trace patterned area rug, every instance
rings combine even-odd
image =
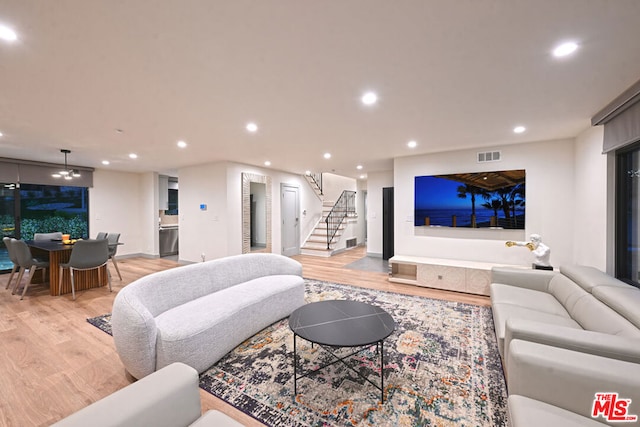
[[[298,395],[293,394],[293,337],[286,318],[270,326],[243,343],[200,376],[200,387],[264,423],[273,427],[334,426],[506,426],[506,389],[494,333],[491,310],[487,307],[415,297],[306,279],[306,300],[310,302],[332,299],[349,299],[378,305],[390,313],[397,323],[396,331],[384,341],[385,404],[380,404],[380,391],[339,362],[298,381]],[[375,384],[380,384],[380,364],[374,345],[347,359],[347,363]],[[325,350],[298,339],[299,367],[305,370],[314,369],[334,359]],[[110,315],[87,320],[110,334]]]

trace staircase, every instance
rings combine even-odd
[[[323,210],[321,218],[301,249],[301,254],[316,256],[329,257],[334,253],[336,245],[340,238],[346,226],[344,223],[338,226],[337,231],[331,239],[329,245],[327,243],[328,239],[327,224],[327,217],[333,208],[335,203],[332,201],[323,201]]]
[[[307,180],[323,203],[323,209],[321,217],[316,226],[301,249],[301,254],[314,256],[329,257],[336,251],[336,247],[347,225],[347,218],[352,217],[356,217],[355,206],[355,192],[344,190],[337,202],[324,200],[322,189],[322,179],[321,175],[315,174],[313,175],[305,175]]]

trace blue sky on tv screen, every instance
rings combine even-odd
[[[421,210],[424,209],[447,209],[470,208],[470,195],[465,199],[459,198],[457,188],[463,183],[447,179],[431,176],[417,176],[415,179],[415,209]],[[477,200],[478,205],[483,202]]]

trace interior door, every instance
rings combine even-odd
[[[383,192],[383,260],[387,260],[394,256],[394,187],[384,187]]]
[[[298,187],[286,184],[281,184],[281,199],[282,235],[282,254],[286,256],[296,255],[300,253],[299,208],[299,191]]]

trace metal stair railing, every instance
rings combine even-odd
[[[322,178],[322,173],[308,173],[310,174],[306,174],[306,175],[314,185],[316,185],[320,192],[321,197],[323,195]]]
[[[349,216],[354,216],[356,211],[355,206],[355,198],[356,192],[354,191],[344,190],[339,198],[336,202],[325,220],[327,227],[327,250],[330,250],[330,245],[338,231],[345,218]]]

